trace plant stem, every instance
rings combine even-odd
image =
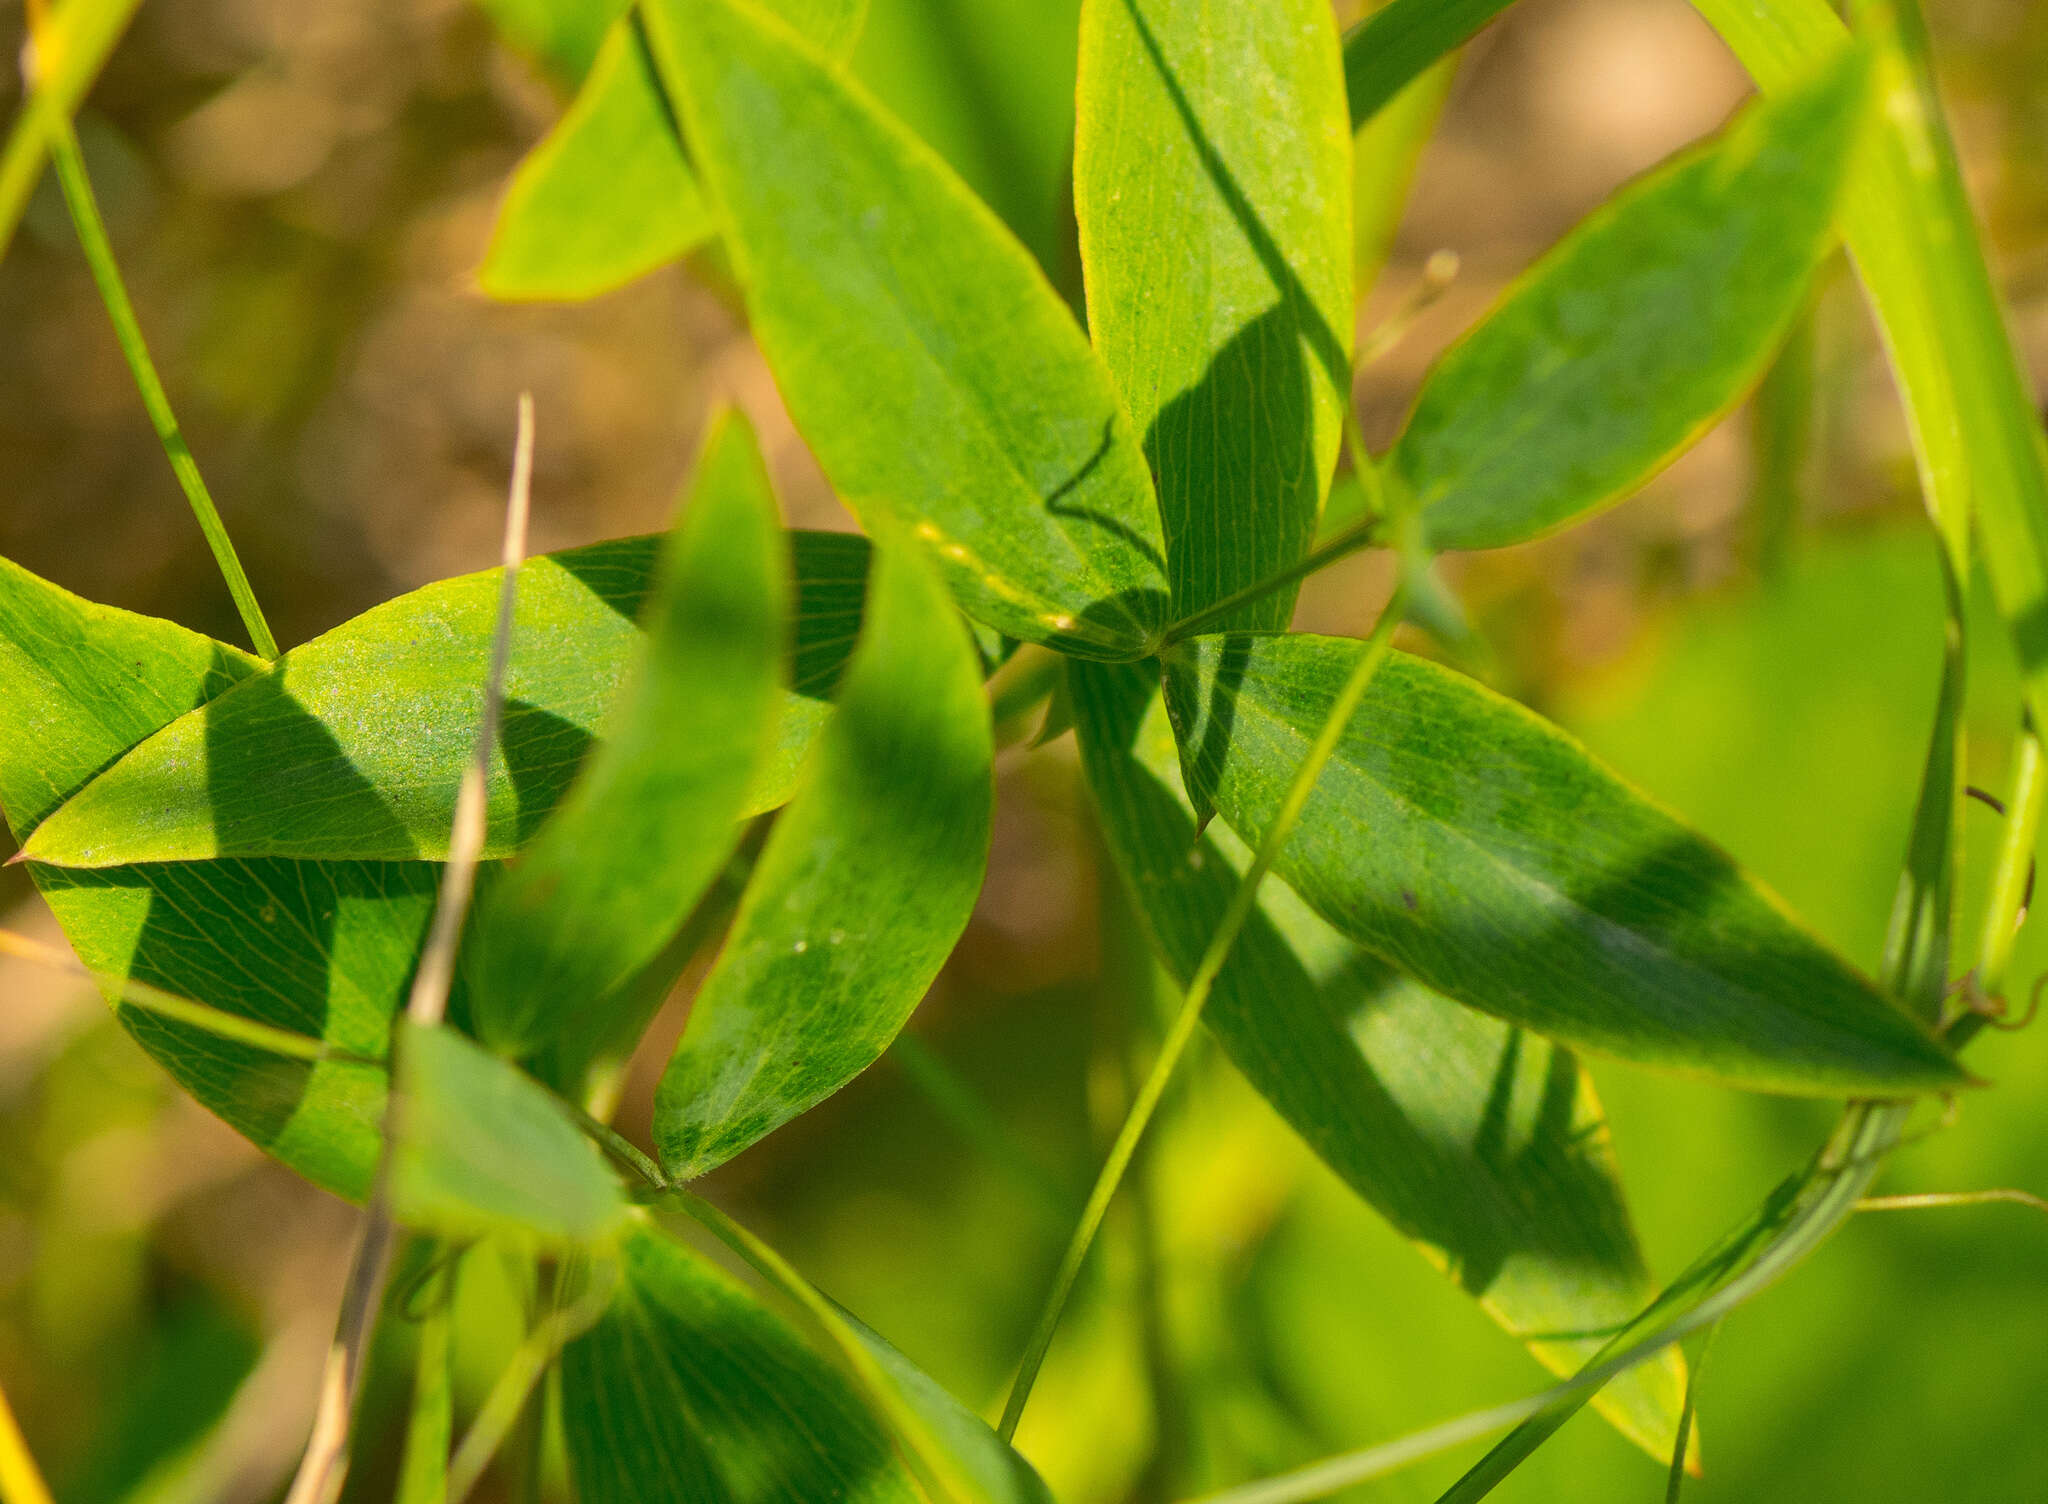
[[[178,423],[148,349],[116,261],[84,164],[72,122],[60,113],[48,126],[50,155],[81,246],[152,425],[211,550],[256,652],[269,661],[279,657],[278,646]]]
[[[53,1497],[27,1445],[4,1390],[0,1388],[0,1504],[54,1504]]]
[[[1189,615],[1169,628],[1160,641],[1160,651],[1202,631],[1207,626],[1249,604],[1312,575],[1335,561],[1379,541],[1386,519],[1374,513],[1339,534],[1280,571],[1243,588]]]
[[[1681,1410],[1667,1481],[1665,1504],[1678,1504],[1687,1472],[1688,1451],[1695,1424],[1698,1393],[1709,1354],[1720,1327],[1719,1321],[1707,1328],[1699,1349],[1688,1369]]]
[[[1980,939],[1976,986],[1986,997],[2001,995],[2032,885],[2035,843],[2043,812],[2044,791],[2048,791],[2048,769],[2040,740],[2030,724],[2019,738],[2014,783]]]
[[[38,14],[42,6],[29,8],[33,41],[23,54],[24,101],[0,157],[0,255],[4,253],[36,187],[54,127],[75,111],[138,7],[141,0],[72,0],[47,19]]]
[[[1005,1406],[998,1433],[1005,1442],[1012,1438],[1075,1282],[1109,1206],[1176,1067],[1191,1040],[1212,987],[1257,899],[1261,884],[1285,844],[1322,773],[1389,650],[1392,633],[1401,620],[1408,594],[1405,579],[1382,611],[1331,711],[1296,773],[1277,812],[1188,985],[1181,1007],[1169,1028],[1152,1069],[1133,1102],[1093,1188],[1061,1262]]]

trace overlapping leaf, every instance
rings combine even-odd
[[[1600,1340],[1547,1334],[1600,1333],[1630,1320],[1652,1294],[1590,1082],[1568,1050],[1456,1004],[1407,980],[1323,923],[1277,878],[1271,878],[1215,985],[1204,1019],[1245,1076],[1340,1176],[1555,1371],[1566,1374],[1591,1357]],[[1184,983],[1213,935],[1248,860],[1247,850],[1217,824],[1200,837],[1181,782],[1173,737],[1152,676],[1140,669],[1075,665],[1070,672],[1082,757],[1107,844],[1166,965]],[[1618,1428],[1654,1454],[1668,1455],[1682,1401],[1682,1367],[1675,1353],[1608,1386],[1597,1403]]]
[[[1532,269],[1481,324],[1438,362],[1389,458],[1389,475],[1419,503],[1428,540],[1437,548],[1492,548],[1548,532],[1627,494],[1700,435],[1754,383],[1802,302],[1810,274],[1832,242],[1832,215],[1865,118],[1866,71],[1859,57],[1849,56],[1805,87],[1751,107],[1716,141],[1654,172],[1611,199]]]
[[[664,1168],[678,1179],[702,1174],[838,1089],[880,1055],[920,1001],[965,925],[981,883],[988,850],[992,800],[990,728],[973,647],[932,571],[908,547],[883,552],[874,571],[862,640],[797,793],[770,836],[722,954],[695,1000],[688,1028],[657,1090],[654,1135]]]
[[[561,1358],[561,1413],[572,1478],[581,1504],[758,1504],[764,1501],[835,1500],[850,1504],[923,1504],[923,1497],[879,1424],[865,1409],[848,1381],[806,1347],[784,1323],[708,1262],[667,1235],[645,1225],[630,1230],[622,1246],[623,1277],[597,1325],[566,1347]]]
[[[1629,1059],[1758,1089],[1811,1094],[1897,1094],[1948,1088],[1968,1079],[1935,1038],[1814,937],[1724,854],[1620,781],[1552,725],[1445,668],[1396,652],[1380,671],[1274,869],[1331,925],[1441,993],[1541,1033]],[[1254,839],[1264,830],[1358,652],[1351,640],[1302,635],[1201,637],[1179,645],[1167,658],[1167,703],[1192,776],[1239,833]]]
[[[114,980],[134,979],[327,1042],[336,1057],[313,1063],[290,1061],[128,1008],[119,1010],[123,1023],[204,1105],[314,1182],[351,1197],[365,1194],[378,1151],[385,1087],[382,1059],[391,1019],[431,912],[437,869],[425,863],[340,862],[298,863],[267,860],[133,866],[105,872],[73,872],[34,864],[32,873],[84,963]],[[27,839],[79,784],[160,726],[263,672],[257,660],[166,622],[87,603],[0,560],[0,700],[8,709],[0,734],[0,801],[17,836]]]
[[[714,232],[715,219],[684,149],[672,109],[657,78],[640,21],[629,12],[613,23],[569,112],[515,171],[478,276],[483,291],[499,299],[580,300],[607,292],[678,258]],[[821,50],[837,56],[850,49],[860,30],[866,0],[778,0],[777,8]]]
[[[1352,314],[1350,152],[1339,53],[1331,9],[1323,0],[1270,0],[1219,7],[1202,0],[1089,0],[1082,13],[1074,198],[1092,334],[1142,436],[1158,490],[1175,616],[1185,616],[1296,561],[1309,545],[1334,465],[1349,387]],[[1293,592],[1280,590],[1228,618],[1236,628],[1285,627]]]
[[[457,782],[472,751],[500,583],[494,570],[436,583],[374,609],[299,648],[141,742],[46,820],[28,843],[35,860],[76,869],[201,860],[218,856],[437,860],[445,856]],[[487,857],[507,856],[531,835],[569,787],[642,635],[635,624],[652,584],[660,540],[632,537],[533,559],[521,569],[502,737],[490,769]],[[852,639],[868,554],[863,540],[796,532],[795,672],[774,745],[745,804],[750,813],[780,804],[820,723]]]
[[[783,650],[783,589],[787,572],[773,494],[757,446],[743,419],[729,415],[717,421],[699,462],[688,507],[672,535],[645,621],[646,643],[573,787],[533,841],[481,895],[465,949],[479,1036],[507,1054],[526,1055],[583,1016],[593,1002],[647,964],[677,930],[726,860],[740,833],[739,817],[773,728]]]
[[[601,1242],[620,1231],[627,1207],[618,1179],[556,1098],[513,1066],[447,1027],[402,1024],[396,1059],[401,1103],[391,1149],[390,1192],[393,1215],[406,1226],[460,1242],[495,1235],[558,1249]]]
[[[722,213],[729,248],[746,287],[753,328],[792,412],[840,494],[870,521],[913,531],[934,549],[953,594],[973,616],[1012,635],[1097,659],[1142,657],[1164,623],[1167,589],[1159,520],[1142,454],[1101,362],[1029,255],[934,154],[786,26],[730,0],[649,0],[645,12],[657,65],[681,111],[694,158]]]

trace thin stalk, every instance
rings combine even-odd
[[[53,129],[77,109],[139,5],[140,0],[70,0],[51,15],[43,17],[44,5],[30,6],[32,39],[21,58],[26,97],[0,155],[0,255],[8,246],[38,182]]]
[[[0,1504],[54,1504],[53,1497],[28,1447],[4,1390],[0,1388]]]
[[[428,1029],[441,1024],[485,832],[487,762],[497,739],[518,574],[525,550],[533,449],[533,408],[530,394],[522,394],[504,543],[504,568],[490,669],[474,755],[463,775],[452,823],[449,858],[442,876],[433,921],[407,1004],[407,1022]],[[370,1334],[386,1281],[395,1234],[389,1191],[391,1148],[400,1135],[404,1106],[394,1070],[383,1125],[383,1147],[323,1375],[311,1437],[285,1504],[335,1504],[346,1478],[351,1417],[360,1387]]]
[[[279,648],[170,405],[168,396],[150,355],[122,277],[82,159],[76,134],[68,117],[58,113],[48,124],[48,143],[51,159],[84,254],[153,428],[216,561],[254,648],[265,660],[279,657]]]
[[[1976,986],[1985,997],[1996,998],[2002,994],[2032,882],[2035,844],[2043,812],[2044,792],[2048,792],[2048,767],[2039,738],[2030,725],[2019,738],[2014,782],[1980,939]]]
[[[2020,1205],[2048,1214],[2048,1199],[2022,1189],[2006,1187],[1974,1191],[1903,1194],[1864,1198],[1856,1203],[1855,1211],[1880,1211],[1946,1208],[2005,1203]]]
[[[1165,632],[1158,646],[1162,652],[1243,607],[1302,580],[1333,563],[1380,540],[1386,520],[1375,512],[1274,574],[1238,590],[1178,621]]]
[[[1390,649],[1392,633],[1401,620],[1408,593],[1405,579],[1382,611],[1330,713],[1296,773],[1277,812],[1188,985],[1181,1008],[1167,1032],[1151,1072],[1133,1102],[1074,1231],[1008,1397],[997,1434],[1006,1442],[1012,1438],[1075,1282],[1111,1202],[1172,1075],[1193,1036],[1212,987],[1257,899],[1260,885],[1283,848],[1324,769]]]
[[[79,977],[114,992],[121,1003],[275,1055],[312,1062],[337,1059],[376,1065],[382,1062],[330,1049],[322,1040],[237,1015],[135,980],[97,973],[79,963],[69,952],[0,928],[0,953]]]
[[[1698,1394],[1706,1364],[1715,1338],[1720,1329],[1720,1322],[1707,1328],[1697,1353],[1688,1367],[1686,1383],[1667,1480],[1665,1504],[1678,1504],[1688,1470],[1688,1451],[1695,1424]]]

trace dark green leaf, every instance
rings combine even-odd
[[[1095,658],[1141,657],[1164,623],[1166,584],[1159,521],[1142,454],[1101,362],[1026,251],[929,150],[784,25],[726,0],[653,0],[646,9],[656,64],[680,108],[695,159],[720,206],[757,335],[792,412],[840,494],[871,522],[896,523],[931,546],[955,595],[971,614],[1013,635]]]
[[[1269,0],[1219,7],[1202,0],[1089,0],[1082,13],[1075,169],[1075,201],[1091,331],[1139,430],[1157,487],[1175,617],[1184,617],[1295,562],[1309,546],[1335,461],[1350,382],[1352,324],[1350,151],[1337,37],[1327,0]],[[1294,593],[1283,589],[1233,614],[1228,625],[1251,629],[1285,627]]]
[[[612,25],[574,103],[553,131],[526,157],[513,177],[478,278],[484,292],[501,300],[578,300],[597,296],[677,259],[715,230],[715,217],[691,167],[636,17],[627,14]],[[777,7],[823,50],[838,55],[850,50],[860,30],[866,0],[778,0]]]
[[[991,738],[975,652],[937,580],[914,550],[884,551],[873,576],[865,627],[837,703],[792,801],[768,841],[723,953],[696,998],[686,1032],[657,1090],[653,1135],[665,1170],[678,1179],[701,1175],[838,1089],[880,1055],[920,1001],[966,924],[985,870],[991,820]]]
[[[35,879],[84,964],[114,980],[135,979],[270,1024],[322,1039],[338,1052],[374,1061],[383,1057],[392,1018],[431,911],[438,869],[423,863],[297,863],[268,860],[157,864],[86,873],[32,865]],[[263,669],[256,660],[172,624],[90,604],[0,560],[0,769],[0,801],[17,836],[25,838],[79,786],[134,742]],[[120,1009],[123,1023],[202,1103],[309,1179],[348,1197],[365,1195],[379,1149],[385,1085],[382,1067],[353,1060],[289,1061],[129,1007]]]
[[[880,1425],[865,1411],[848,1381],[805,1346],[783,1322],[697,1254],[664,1234],[643,1226],[629,1231],[623,1246],[623,1279],[607,1310],[591,1330],[564,1348],[561,1363],[561,1415],[576,1496],[585,1504],[924,1504]]]
[[[1509,4],[1511,0],[1393,0],[1347,32],[1343,44],[1343,65],[1352,128],[1363,127],[1415,79],[1471,38]]]
[[[148,738],[44,823],[30,843],[35,860],[73,868],[190,861],[225,855],[307,858],[443,858],[460,774],[471,756],[500,584],[494,570],[436,583],[367,612],[280,660]],[[651,586],[660,539],[633,537],[530,560],[520,575],[503,733],[491,771],[487,857],[507,856],[532,834],[569,786],[641,637],[635,623]],[[777,742],[746,803],[750,813],[780,804],[819,725],[855,632],[867,552],[865,541],[839,535],[791,534],[798,583],[794,679]]]
[[[1270,877],[1215,986],[1203,1018],[1242,1072],[1339,1175],[1555,1372],[1568,1374],[1598,1350],[1600,1338],[1544,1338],[1545,1333],[1598,1333],[1630,1321],[1651,1294],[1592,1085],[1569,1051],[1442,998],[1408,980],[1322,923],[1279,878]],[[1170,728],[1152,676],[1141,669],[1074,665],[1070,671],[1082,756],[1107,843],[1163,960],[1184,984],[1224,915],[1248,859],[1246,848],[1218,823],[1198,839]],[[1682,1366],[1674,1353],[1611,1384],[1596,1403],[1619,1429],[1657,1456],[1668,1454],[1682,1397]]]
[[[1629,1059],[1756,1089],[1813,1094],[1909,1093],[1957,1086],[1968,1079],[1934,1037],[1822,944],[1726,855],[1619,780],[1556,727],[1445,668],[1396,652],[1379,673],[1275,868],[1328,923],[1438,991],[1541,1033]],[[1263,831],[1355,657],[1354,642],[1308,635],[1202,637],[1183,644],[1168,657],[1167,702],[1194,775],[1238,833],[1254,839]]]
[[[1390,477],[1420,505],[1428,539],[1435,548],[1492,548],[1549,532],[1627,494],[1693,441],[1753,385],[1800,306],[1812,271],[1832,242],[1832,215],[1865,117],[1866,69],[1852,56],[1803,89],[1751,107],[1720,137],[1628,187],[1589,218],[1517,283],[1494,312],[1437,363],[1389,460]]]
[[[740,815],[773,728],[783,654],[783,591],[787,571],[774,499],[758,448],[743,419],[729,415],[716,421],[699,463],[688,507],[673,533],[645,621],[647,639],[573,787],[528,848],[482,891],[465,950],[478,1035],[513,1056],[530,1053],[651,960],[677,930],[724,863],[741,831]]]
[[[502,1235],[560,1249],[598,1242],[618,1232],[627,1207],[618,1181],[598,1151],[552,1094],[509,1064],[448,1027],[401,1025],[397,1057],[401,1095],[392,1151],[390,1191],[393,1215],[402,1225],[458,1241]]]

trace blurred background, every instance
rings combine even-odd
[[[78,122],[108,222],[174,403],[281,639],[296,643],[397,592],[493,561],[517,392],[538,399],[537,548],[662,527],[709,408],[736,401],[760,426],[793,524],[850,526],[787,421],[717,266],[699,260],[583,306],[493,306],[472,285],[506,175],[561,110],[561,88],[467,0],[147,0]],[[1938,663],[1939,579],[1891,386],[1855,288],[1838,264],[1764,391],[1633,502],[1556,540],[1450,562],[1447,572],[1492,651],[1491,680],[1557,719],[1752,865],[1861,965],[1875,966],[1930,721]],[[354,1224],[348,1208],[301,1185],[188,1102],[72,983],[0,959],[0,1375],[65,1504],[275,1497],[297,1454]],[[998,1402],[1072,1217],[1157,1030],[1093,845],[1070,739],[1003,755],[995,857],[979,916],[902,1052],[717,1175],[716,1196],[974,1406]],[[1322,1170],[1211,1050],[1187,1069],[1055,1348],[1019,1440],[1066,1504],[1166,1500],[1371,1442],[1540,1386],[1538,1367]],[[1706,1501],[2048,1498],[2048,1220],[2013,1206],[1859,1216],[1797,1276],[1726,1323],[1702,1392]],[[1524,0],[1467,51],[1361,317],[1367,332],[1413,300],[1431,252],[1457,252],[1457,279],[1358,379],[1368,434],[1390,439],[1429,361],[1526,264],[1622,180],[1720,123],[1747,92],[1742,74],[1683,0]],[[51,182],[0,267],[0,552],[80,593],[239,640],[234,614],[141,410]],[[855,69],[990,201],[1071,297],[1079,295],[1068,188],[1076,0],[876,0]],[[2048,376],[2048,5],[1952,0],[1931,8],[1942,84],[2036,390]],[[1668,1277],[1812,1150],[1831,1113],[1595,1064],[1644,1243]],[[1888,1172],[1886,1191],[2048,1186],[2048,1026],[1980,1044],[1971,1064],[1998,1083]],[[1500,1492],[1501,1499],[1661,1499],[1661,1468],[1583,1415]],[[1987,615],[1972,685],[1971,779],[2005,790],[2014,679]],[[461,1392],[474,1405],[506,1355],[512,1293],[484,1259],[464,1275]],[[1299,625],[1360,632],[1386,589],[1382,569],[1361,557],[1311,583]],[[1469,1452],[1346,1497],[1428,1501]],[[0,923],[51,938],[55,929],[15,872],[0,874]],[[1972,809],[1970,893],[1979,894],[1997,817]],[[2048,968],[2047,924],[2022,943],[2019,977]],[[683,1021],[677,1002],[649,1041],[657,1064]],[[22,21],[0,5],[0,55],[16,56]],[[389,1487],[374,1459],[351,1482],[357,1499]],[[650,1068],[624,1113],[643,1132]]]

